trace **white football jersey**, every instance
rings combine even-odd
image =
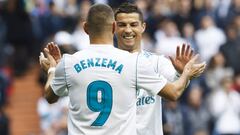
[[[136,89],[141,88],[148,90],[151,94],[156,94],[166,85],[167,81],[164,77],[160,76],[160,78],[155,72],[151,62],[141,55],[137,53],[133,54],[116,48],[110,45],[91,45],[87,48],[72,55],[65,54],[60,62],[56,67],[55,76],[51,84],[51,86],[55,94],[59,96],[67,95],[70,97],[68,127],[68,134],[71,135],[136,135]]]
[[[137,92],[137,103],[136,101],[137,109],[137,135],[163,135],[162,120],[162,108],[161,97],[157,95],[155,95],[143,89],[138,89]],[[143,51],[139,54],[147,58],[153,64],[155,72],[159,75],[163,75],[167,80],[171,82],[177,80],[178,78],[178,74],[174,67],[169,59],[162,55],[157,55],[144,51]]]

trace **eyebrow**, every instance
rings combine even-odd
[[[128,23],[122,22],[116,22],[116,24],[126,24]]]
[[[120,21],[115,21],[118,23],[128,23],[128,22]],[[135,22],[130,22],[131,23],[139,23],[139,21],[133,21]]]

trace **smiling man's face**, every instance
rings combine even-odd
[[[138,13],[118,13],[116,17],[116,34],[118,42],[118,48],[131,52],[139,51],[141,42],[142,34],[144,32],[146,25],[146,24],[141,21]]]

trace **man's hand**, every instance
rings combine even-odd
[[[186,64],[182,73],[178,80],[175,81],[171,83],[168,82],[158,94],[159,95],[167,99],[172,101],[176,101],[182,94],[184,91],[189,80],[193,77],[200,76],[204,71],[206,67],[206,66],[205,62],[199,63],[197,63],[198,55],[194,55],[196,56],[192,57],[190,61]]]
[[[46,57],[44,56],[43,52],[41,52],[39,58],[39,62],[42,69],[46,72],[47,72],[50,67],[50,63]]]
[[[57,44],[56,44],[52,42],[48,43],[47,47],[51,56],[54,58],[57,63],[59,63],[60,60],[62,56],[61,57],[61,52]]]
[[[197,77],[201,75],[204,71],[206,67],[206,62],[198,63],[196,63],[197,60],[199,55],[195,55],[185,66],[183,72],[183,74],[187,75],[189,79],[192,79],[193,77]]]
[[[46,48],[44,48],[44,53],[46,54],[46,58],[43,53],[43,52],[40,53],[39,60],[41,66],[44,71],[47,72],[49,68],[54,67],[56,67],[57,63],[56,61],[50,53],[48,47],[49,49],[49,45],[52,43],[48,43]]]
[[[174,58],[170,56],[169,57],[174,67],[178,72],[179,73],[181,74],[182,73],[185,66],[190,60],[191,59],[193,55],[193,51],[190,46],[191,45],[187,45],[187,48],[185,44],[183,44],[181,48],[181,53],[180,51],[180,47],[178,46],[176,50],[176,57]]]

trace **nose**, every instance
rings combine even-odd
[[[125,33],[131,33],[132,31],[131,27],[128,25],[125,29]]]

